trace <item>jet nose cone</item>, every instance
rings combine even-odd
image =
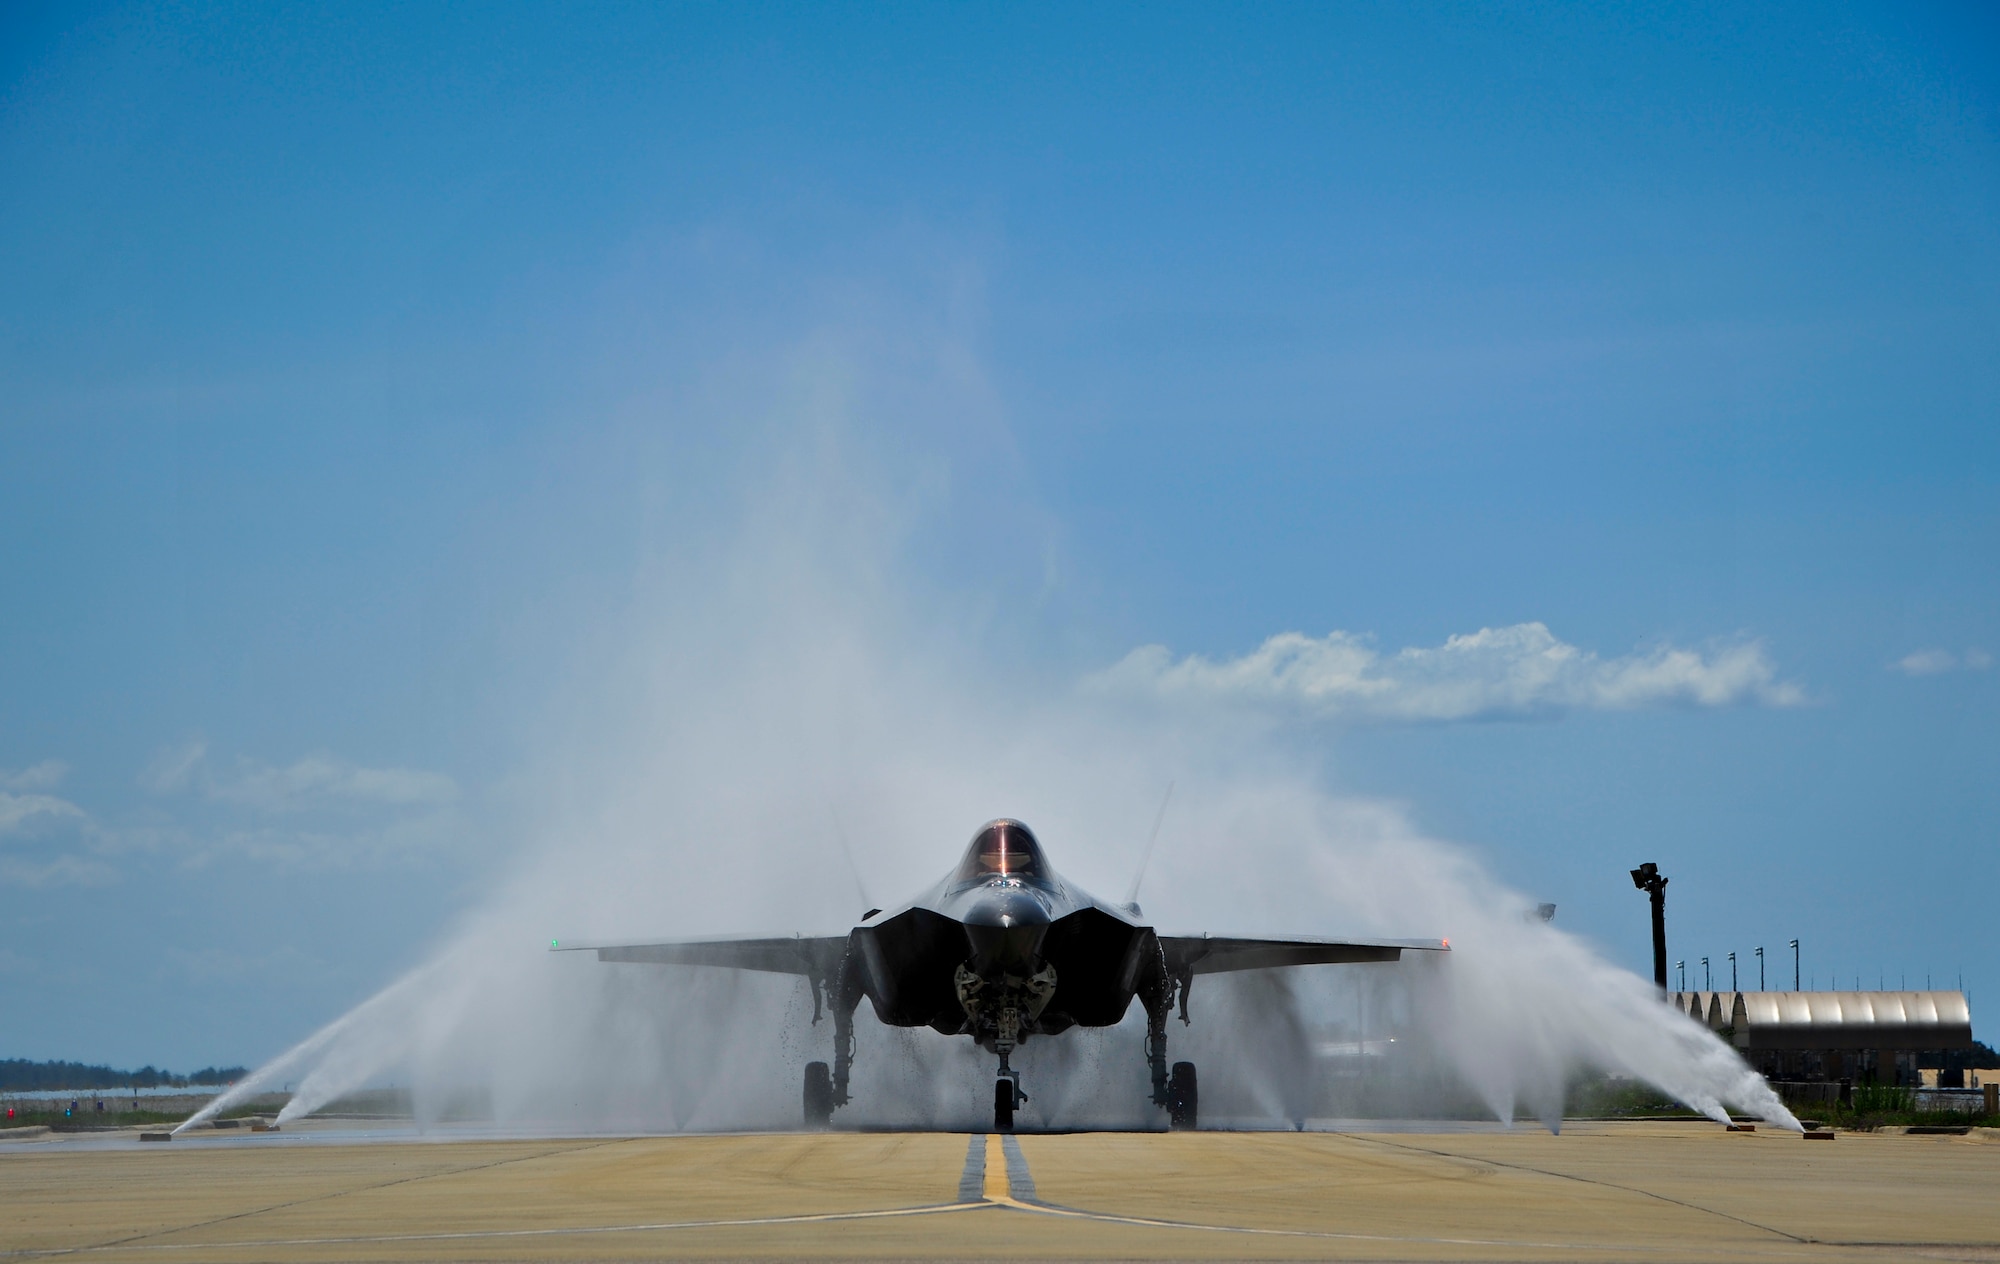
[[[983,892],[966,911],[963,919],[976,970],[983,975],[995,972],[1026,972],[1037,958],[1051,918],[1048,907],[1029,889],[1017,887],[997,887]]]
[[[997,885],[979,893],[978,897],[967,910],[963,920],[968,924],[1006,928],[1047,925],[1050,920],[1049,910],[1038,894],[1029,888],[1012,885]]]

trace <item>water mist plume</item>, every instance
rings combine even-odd
[[[797,1127],[802,1064],[829,1056],[831,1023],[815,1025],[804,981],[689,968],[615,966],[546,950],[551,939],[842,932],[859,918],[846,849],[872,897],[900,900],[936,880],[980,822],[1004,814],[1029,821],[1065,875],[1107,898],[1121,892],[1141,858],[1135,843],[1171,777],[1175,813],[1149,850],[1147,914],[1164,932],[1448,936],[1453,952],[1396,966],[1342,966],[1195,983],[1191,1027],[1172,1024],[1173,1049],[1201,1064],[1205,1097],[1234,1119],[1297,1122],[1316,1106],[1323,1045],[1354,1049],[1358,1066],[1395,1041],[1399,1076],[1357,1076],[1345,1101],[1354,1111],[1416,1111],[1455,1095],[1509,1122],[1522,1112],[1556,1127],[1573,1077],[1590,1070],[1636,1076],[1717,1120],[1729,1107],[1797,1128],[1770,1088],[1723,1042],[1571,935],[1520,916],[1529,904],[1459,849],[1421,835],[1394,807],[1332,794],[1295,728],[1143,714],[1091,690],[992,665],[983,628],[900,573],[904,546],[924,517],[821,429],[797,445],[747,504],[728,547],[659,560],[617,637],[600,637],[539,766],[522,780],[542,792],[505,878],[421,966],[235,1085],[182,1127],[192,1127],[280,1083],[298,1084],[280,1119],[296,1119],[369,1084],[407,1085],[420,1122],[474,1114],[519,1127],[664,1131]],[[864,1004],[858,1015],[854,1097],[843,1124],[981,1128],[990,1099],[991,1061],[962,1038],[880,1027]],[[1162,1127],[1148,1094],[1137,1006],[1122,1027],[1030,1039],[1016,1058],[1031,1096],[1023,1125]]]

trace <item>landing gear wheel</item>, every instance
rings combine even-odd
[[[994,1126],[996,1131],[1007,1132],[1013,1129],[1016,1103],[1014,1083],[1009,1079],[1003,1078],[995,1081],[994,1106]]]
[[[1195,1065],[1189,1062],[1178,1062],[1173,1065],[1167,1093],[1170,1127],[1177,1130],[1196,1128],[1198,1116],[1198,1091]]]
[[[828,1064],[815,1061],[805,1066],[803,1096],[804,1120],[807,1127],[822,1128],[829,1126],[834,1106],[834,1097]]]

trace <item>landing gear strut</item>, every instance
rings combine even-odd
[[[1168,1069],[1166,1029],[1177,995],[1180,1002],[1180,1015],[1184,1025],[1188,1023],[1187,1000],[1192,978],[1191,970],[1177,975],[1168,972],[1163,955],[1159,960],[1151,982],[1138,993],[1147,1013],[1146,1050],[1152,1086],[1152,1102],[1167,1109],[1171,1128],[1178,1130],[1195,1128],[1198,1116],[1198,1095],[1196,1069],[1191,1062],[1177,1062]]]
[[[1004,1041],[998,1044],[1000,1063],[994,1094],[994,1131],[1005,1132],[1013,1130],[1015,1110],[1029,1099],[1020,1087],[1020,1073],[1009,1066],[1009,1057],[1014,1044]]]
[[[843,959],[831,979],[816,975],[809,979],[814,1005],[813,1023],[820,1021],[822,993],[834,1021],[834,1055],[831,1067],[825,1062],[811,1062],[806,1065],[803,1092],[804,1124],[811,1129],[829,1127],[833,1110],[849,1102],[849,1084],[854,1051],[853,1016],[863,995],[858,968],[850,956]]]
[[[1012,1130],[1017,1109],[1029,1099],[1020,1086],[1020,1073],[1010,1067],[1010,1057],[1052,998],[1058,982],[1054,967],[1045,963],[1029,973],[982,977],[969,962],[959,965],[954,978],[955,991],[967,1017],[965,1029],[984,1047],[998,1054],[999,1064],[994,1093],[994,1129],[1003,1132]]]

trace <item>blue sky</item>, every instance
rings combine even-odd
[[[537,8],[10,6],[0,34],[0,793],[0,1006],[13,1055],[193,1065],[261,1059],[383,984],[480,892],[531,749],[659,549],[713,529],[772,434],[755,403],[772,359],[817,353],[858,365],[855,409],[889,501],[949,482],[897,562],[920,601],[992,611],[981,653],[1056,685],[1093,677],[1145,644],[1226,668],[1281,633],[1364,637],[1392,678],[1402,649],[1529,623],[1601,665],[1752,652],[1767,684],[1698,697],[1686,681],[1615,695],[1571,681],[1520,704],[1358,714],[1269,678],[1231,703],[1278,708],[1344,791],[1396,800],[1637,970],[1648,967],[1643,903],[1624,870],[1652,858],[1668,871],[1674,957],[1804,943],[1808,975],[1968,984],[1983,1037],[2000,990],[1987,892],[2000,811],[2000,416],[2000,26],[1973,6],[1452,7],[1047,8],[744,6]]]

